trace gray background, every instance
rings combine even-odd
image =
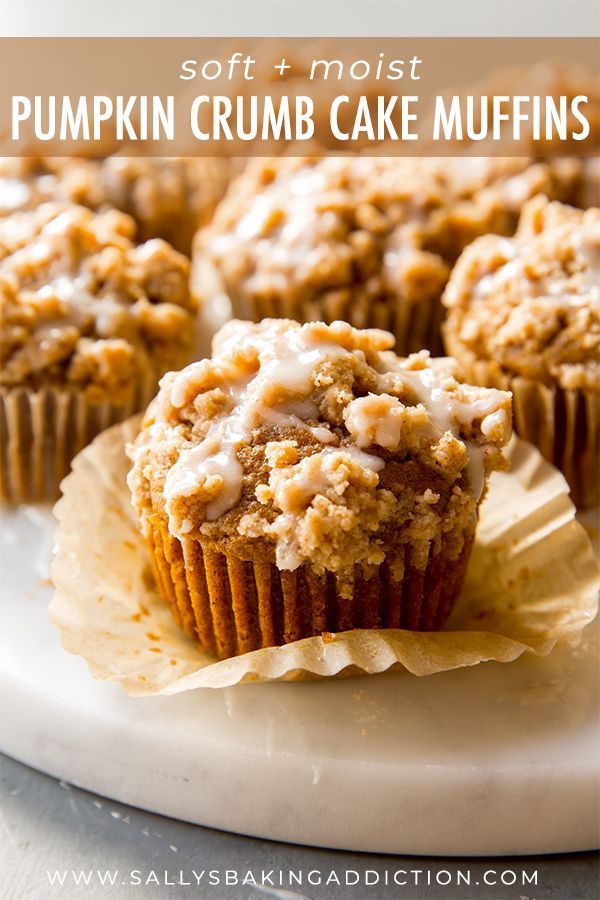
[[[159,35],[182,36],[192,35],[261,36],[280,35],[317,36],[321,35],[408,36],[588,36],[599,33],[600,21],[598,0],[220,0],[216,3],[209,0],[0,0],[0,35]]]

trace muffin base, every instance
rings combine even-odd
[[[393,575],[390,565],[383,564],[372,577],[366,578],[357,571],[351,584],[334,573],[318,575],[306,564],[293,571],[281,571],[272,563],[240,559],[216,550],[207,542],[192,539],[180,540],[169,532],[166,519],[159,513],[144,511],[141,518],[142,532],[148,547],[152,569],[160,594],[168,603],[178,624],[207,651],[222,659],[267,647],[281,645],[327,632],[338,632],[361,628],[398,628],[423,631],[439,630],[449,615],[462,586],[475,534],[469,534],[459,559],[449,559],[443,550],[431,554],[425,569],[416,569],[410,562],[412,547],[406,544],[403,565],[397,559]]]
[[[120,403],[107,402],[91,404],[81,390],[59,387],[48,387],[35,391],[24,388],[0,388],[0,501],[12,504],[55,500],[58,494],[60,483],[68,472],[72,458],[100,432],[146,407],[157,389],[157,373],[150,373],[133,385]]]
[[[559,386],[549,386],[535,380],[507,374],[494,361],[480,360],[446,328],[444,334],[446,352],[458,361],[463,379],[471,384],[510,390],[513,394],[514,427],[519,436],[537,446],[543,456],[563,473],[570,487],[573,501],[578,508],[590,508],[600,503],[600,392],[592,390],[563,389]]]

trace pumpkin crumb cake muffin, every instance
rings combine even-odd
[[[562,200],[574,199],[582,179],[582,163],[578,159],[536,163],[532,158],[515,159],[358,157],[259,159],[250,163],[218,208],[212,224],[198,234],[194,246],[193,286],[202,300],[210,304],[213,295],[224,294],[230,300],[234,316],[258,321],[265,316],[294,318],[300,322],[345,320],[356,327],[381,327],[394,333],[397,352],[404,354],[426,348],[435,354],[441,352],[441,294],[449,277],[451,266],[467,243],[489,230],[512,234],[523,202],[540,191]]]
[[[443,299],[449,311],[445,329],[446,349],[459,361],[464,377],[474,383],[511,390],[514,395],[515,428],[521,436],[537,445],[546,457],[564,471],[578,505],[588,506],[598,502],[600,367],[600,209],[582,211],[538,197],[525,206],[515,238],[509,239],[489,235],[480,238],[467,248],[456,265]]]
[[[100,430],[145,407],[155,393],[162,374],[189,361],[194,338],[195,310],[188,288],[189,261],[159,238],[140,245],[133,244],[135,225],[131,218],[115,211],[99,214],[68,204],[42,204],[36,211],[17,213],[0,221],[0,416],[1,446],[0,466],[2,499],[17,502],[53,498],[73,456]]]
[[[163,378],[160,391],[147,411],[138,439],[128,450],[133,463],[128,479],[159,590],[183,628],[207,650],[222,658],[330,631],[364,628],[440,629],[460,590],[474,536],[478,509],[489,473],[503,464],[501,451],[511,432],[510,393],[460,384],[452,375],[452,361],[421,352],[403,359],[391,351],[394,336],[381,330],[358,330],[343,322],[299,324],[289,320],[266,320],[259,324],[231,321],[214,339],[213,356]]]

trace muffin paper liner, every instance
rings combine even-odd
[[[358,628],[404,628],[414,630],[439,630],[449,615],[460,590],[473,543],[472,533],[465,536],[465,547],[459,559],[448,559],[443,543],[439,552],[431,555],[425,568],[419,569],[410,564],[412,545],[405,546],[402,560],[395,558],[393,569],[403,577],[392,579],[390,566],[384,565],[369,579],[357,575],[351,584],[347,578],[339,579],[332,573],[317,575],[306,564],[293,571],[281,571],[273,564],[240,559],[215,550],[210,544],[191,539],[180,540],[169,533],[167,520],[161,513],[148,511],[143,514],[142,526],[156,583],[181,627],[193,638],[197,632],[202,648],[221,659],[275,645],[282,645],[327,632],[340,632]]]
[[[487,387],[495,387],[512,391],[514,423],[515,429],[519,436],[537,446],[544,457],[562,471],[570,485],[573,502],[582,509],[596,506],[600,501],[600,391],[564,389],[559,386],[549,386],[534,380],[507,374],[494,361],[480,360],[446,328],[444,334],[446,351],[457,359],[461,369],[461,375],[466,382]]]
[[[597,615],[600,574],[588,536],[576,519],[564,478],[530,444],[515,438],[508,449],[510,471],[492,474],[488,495],[482,505],[474,546],[461,595],[443,631],[431,632],[367,628],[306,638],[283,646],[256,650],[218,662],[183,630],[191,627],[191,612],[175,588],[171,601],[175,616],[157,592],[148,556],[125,481],[129,465],[123,445],[135,437],[139,424],[138,416],[103,433],[75,459],[72,472],[62,484],[64,495],[55,508],[58,524],[56,535],[57,550],[52,572],[57,589],[49,611],[66,650],[84,657],[95,677],[116,681],[130,695],[169,694],[201,687],[220,688],[244,682],[307,679],[382,672],[399,667],[420,676],[491,660],[509,662],[527,651],[546,656],[554,647],[578,645],[584,627]],[[183,558],[174,558],[168,540],[163,552],[170,566],[184,564]],[[158,540],[155,529],[147,529],[146,539]]]
[[[56,499],[61,481],[69,471],[71,460],[99,433],[110,426],[123,421],[146,406],[156,391],[158,378],[156,372],[151,371],[132,385],[126,397],[118,404],[110,402],[90,403],[84,392],[75,388],[49,387],[34,391],[26,388],[0,388],[0,501],[12,503],[31,502]]]

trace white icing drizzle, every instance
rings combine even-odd
[[[242,492],[244,471],[236,453],[241,444],[250,442],[252,431],[263,424],[306,429],[325,446],[340,440],[326,425],[310,425],[310,419],[317,420],[319,411],[311,398],[316,372],[324,362],[359,354],[362,359],[362,350],[348,350],[335,340],[335,327],[350,328],[339,322],[326,331],[309,325],[298,327],[267,322],[260,326],[231,321],[217,336],[214,343],[216,366],[222,373],[216,380],[220,392],[226,397],[222,412],[213,419],[201,443],[183,450],[169,471],[163,490],[172,533],[183,535],[193,528],[189,521],[180,522],[175,510],[178,498],[192,495],[201,486],[209,500],[203,513],[206,521],[214,521],[238,503]],[[377,370],[379,394],[353,400],[346,408],[346,423],[358,447],[326,447],[315,455],[325,461],[332,453],[346,452],[363,468],[379,473],[386,465],[382,459],[357,448],[374,444],[393,450],[399,446],[405,403],[386,392],[404,385],[411,405],[423,404],[428,435],[436,442],[448,431],[456,437],[479,420],[484,438],[508,426],[506,413],[499,407],[506,401],[506,393],[489,388],[482,397],[481,389],[462,385],[460,398],[455,391],[456,383],[443,362],[407,369],[394,354],[372,350],[372,359]],[[203,360],[180,372],[168,385],[168,401],[180,409],[195,398],[194,384],[209,375],[214,364]],[[467,441],[471,490],[478,499],[484,484],[484,450],[473,441]],[[310,479],[301,485],[310,501],[322,490],[318,465],[312,465],[293,477]],[[295,559],[293,549],[281,550],[277,562],[285,569]],[[289,534],[289,522],[284,518],[279,525]],[[361,432],[371,433],[370,441],[361,440]],[[295,514],[281,507],[283,517]]]
[[[381,409],[382,415],[373,408],[372,396],[353,399],[346,409],[344,416],[347,428],[355,438],[358,447],[365,447],[373,443],[381,447],[392,450],[397,449],[401,440],[402,426],[401,413],[404,407],[398,399],[390,397],[386,404],[386,408]]]
[[[496,428],[504,428],[507,423],[507,415],[505,409],[499,409],[494,412],[488,414],[482,419],[480,428],[483,435],[487,437],[491,435]]]
[[[47,351],[50,345],[61,340],[65,329],[73,327],[82,334],[92,333],[99,338],[115,337],[122,329],[124,311],[130,307],[130,303],[125,299],[120,299],[118,295],[96,296],[87,289],[88,277],[82,273],[71,276],[61,274],[31,293],[34,299],[45,300],[55,297],[61,306],[54,317],[41,319],[34,331],[41,351]],[[131,327],[127,337],[131,338]]]
[[[291,426],[308,431],[318,440],[326,444],[333,443],[336,439],[335,435],[327,428],[323,426],[312,426],[305,422],[294,413],[289,411],[285,412],[274,408],[267,407],[263,407],[261,413],[263,420],[271,424],[282,427]],[[313,413],[307,413],[307,418],[317,418],[317,411],[315,406]],[[292,404],[286,404],[286,409],[290,410]]]
[[[4,177],[0,177],[0,212],[6,214],[18,209],[26,206],[32,198],[32,191],[29,185],[23,181],[16,178]]]
[[[326,447],[318,453],[304,459],[304,463],[295,467],[298,471],[288,479],[305,495],[306,505],[317,495],[324,492],[329,487],[329,482],[320,463],[328,458],[335,456],[342,459],[347,456],[363,468],[378,473],[385,468],[385,461],[379,457],[365,452],[355,447],[344,446],[338,448]],[[285,498],[281,504],[281,508],[284,513],[291,511],[294,507],[286,505]]]
[[[235,505],[240,500],[243,474],[243,468],[236,455],[236,448],[246,435],[235,431],[235,424],[223,419],[208,437],[198,445],[186,451],[183,464],[178,464],[169,471],[165,485],[165,497],[191,495],[197,490],[199,479],[208,480],[216,476],[221,479],[221,486],[217,498],[206,507],[206,517],[208,521],[217,519]],[[179,529],[185,533],[192,529],[192,523],[187,522]],[[174,527],[174,521],[169,524]]]
[[[467,468],[469,476],[470,486],[470,490],[477,504],[480,499],[485,485],[485,467],[484,462],[485,456],[485,452],[484,448],[472,442],[468,442],[467,446],[468,452],[468,464]]]
[[[43,266],[48,265],[47,280],[40,284],[24,285],[22,293],[30,296],[32,302],[55,299],[59,301],[56,315],[51,318],[42,317],[34,327],[34,331],[42,342],[49,335],[56,338],[60,337],[59,328],[75,327],[84,334],[91,333],[100,338],[121,336],[124,329],[130,342],[137,326],[133,323],[132,308],[136,298],[114,290],[102,292],[93,271],[87,270],[82,264],[85,260],[85,254],[80,261],[67,243],[63,248],[63,242],[70,240],[69,232],[79,228],[80,208],[75,207],[60,213],[45,223],[31,245],[27,230],[30,226],[26,219],[15,215],[12,239],[18,244],[25,240],[25,246],[18,246],[14,254],[16,260],[21,253],[26,253]],[[136,262],[143,266],[155,250],[155,241],[149,241],[136,247]],[[101,238],[98,246],[87,248],[92,252],[101,253],[104,248]],[[57,267],[54,263],[54,256],[60,260],[62,271],[55,275]],[[108,232],[106,247],[110,247],[111,236]],[[130,321],[125,325],[126,315]],[[3,225],[10,224],[10,218]]]
[[[320,167],[307,166],[285,177],[281,176],[253,197],[249,204],[248,209],[229,233],[216,235],[211,241],[211,250],[216,256],[225,257],[233,251],[238,252],[240,245],[254,241],[254,251],[259,262],[257,269],[274,261],[286,266],[302,269],[309,255],[318,252],[315,241],[327,223],[327,213],[324,222],[319,213],[317,199],[327,190],[327,177]],[[248,277],[250,285],[261,278],[259,274]],[[339,167],[339,163],[333,160],[328,164]],[[275,277],[273,270],[270,277]]]
[[[329,429],[319,426],[312,427],[300,419],[298,413],[308,418],[318,413],[309,399],[299,406],[298,398],[308,398],[313,388],[313,373],[323,362],[347,354],[346,350],[332,342],[312,341],[307,338],[306,329],[289,329],[283,333],[268,335],[249,332],[245,323],[230,323],[221,333],[215,348],[224,356],[235,348],[258,354],[258,370],[245,380],[225,382],[219,387],[228,395],[230,411],[213,422],[204,440],[197,446],[182,452],[178,460],[169,472],[165,482],[164,493],[171,530],[176,531],[175,517],[171,515],[172,499],[192,493],[198,485],[217,475],[222,478],[222,489],[217,500],[207,506],[205,515],[208,521],[213,521],[235,505],[241,496],[243,469],[238,460],[236,451],[241,443],[248,440],[253,429],[266,422],[281,426],[308,428],[316,438],[326,444],[336,439]],[[193,367],[188,367],[175,380],[171,388],[170,401],[175,407],[183,405],[187,386]],[[282,390],[289,393],[291,399],[271,405],[270,396],[274,388],[279,396]],[[218,456],[218,464],[214,463],[214,455]]]
[[[471,427],[475,420],[481,420],[481,432],[488,438],[493,428],[507,425],[507,413],[498,407],[505,396],[505,392],[495,389],[487,389],[484,396],[480,396],[480,389],[462,385],[462,393],[467,395],[472,394],[472,399],[461,400],[445,389],[445,380],[431,367],[413,371],[399,367],[394,371],[414,390],[419,402],[426,407],[436,438],[441,437],[447,431],[458,437],[462,427]],[[480,448],[474,441],[465,441],[470,461],[469,469],[474,493],[477,499],[480,495],[484,479],[484,454],[479,452]],[[477,485],[481,485],[478,494]]]

